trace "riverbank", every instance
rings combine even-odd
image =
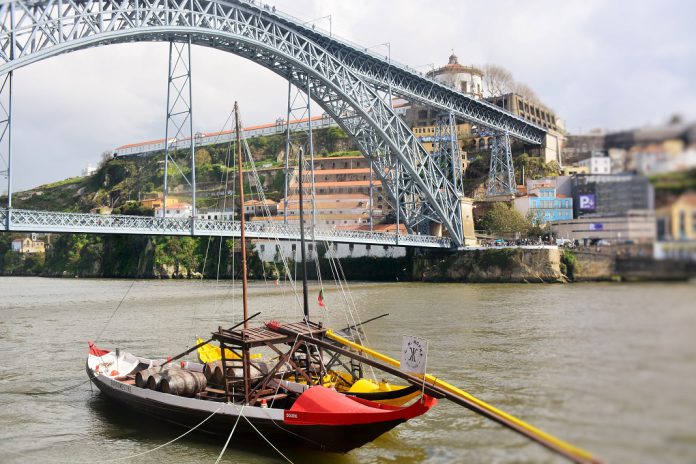
[[[409,249],[405,257],[394,258],[365,256],[341,258],[334,263],[323,257],[319,259],[319,270],[324,279],[333,278],[337,273],[350,281],[396,282],[527,283],[551,283],[617,281],[684,281],[696,276],[696,265],[655,260],[644,256],[626,256],[609,251],[572,250],[549,247],[521,247],[517,248],[491,248],[453,252],[438,250],[417,251]],[[0,275],[11,276],[164,279],[207,279],[239,277],[241,258],[230,239],[220,244],[217,239],[210,242],[190,239],[164,241],[157,238],[114,236],[104,238],[98,242],[81,242],[78,238],[64,239],[59,248],[55,246],[46,255],[7,253],[0,265]],[[255,253],[248,255],[250,279],[272,280],[285,277],[281,263],[263,263]],[[291,273],[301,279],[303,267],[291,261],[287,264]],[[317,265],[309,265],[308,279],[318,279]]]

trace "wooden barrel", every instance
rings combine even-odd
[[[147,380],[147,388],[151,389],[152,390],[159,390],[163,376],[162,372],[158,372],[150,375]]]
[[[142,370],[136,373],[135,382],[137,387],[144,388],[148,388],[148,380],[152,375],[161,372],[161,368],[160,366]]]
[[[205,364],[203,372],[207,381],[213,384],[220,385],[223,383],[223,377],[222,360],[211,362]]]
[[[203,373],[180,370],[172,373],[162,378],[161,383],[161,388],[162,392],[180,396],[184,396],[193,397],[199,392],[206,388],[207,382],[204,374]]]

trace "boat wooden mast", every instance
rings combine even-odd
[[[305,320],[309,321],[308,293],[307,282],[307,270],[305,246],[305,238],[304,227],[305,229],[304,213],[303,176],[304,150],[300,149],[298,162],[299,172],[299,208],[300,230],[301,252],[301,256],[303,271],[302,283],[303,285],[303,311]]]
[[[236,140],[237,148],[237,166],[239,178],[240,218],[240,240],[242,264],[242,289],[244,330],[248,330],[248,300],[247,277],[246,243],[245,232],[245,210],[244,187],[243,160],[241,138],[241,126],[238,103],[235,101],[234,107]],[[249,403],[250,389],[249,381],[250,375],[250,357],[248,348],[244,347],[242,351],[242,363],[244,382],[245,403]],[[225,373],[226,392],[229,394],[227,383],[227,376],[226,367],[223,366]],[[222,351],[224,355],[224,347]]]
[[[240,211],[240,223],[241,229],[240,234],[242,265],[242,279],[243,301],[243,307],[244,329],[248,329],[248,311],[247,288],[247,266],[246,253],[245,230],[245,208],[244,189],[243,166],[243,161],[241,139],[241,127],[238,103],[235,101],[234,108],[237,151],[239,183]]]

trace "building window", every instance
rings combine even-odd
[[[260,245],[260,250],[262,253],[265,252],[265,245],[263,244]]]

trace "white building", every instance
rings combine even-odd
[[[605,155],[604,153],[595,151],[590,158],[585,159],[578,162],[578,166],[588,168],[590,174],[611,174],[612,161],[610,157]]]
[[[180,202],[174,199],[172,199],[167,201],[166,208],[166,215],[161,205],[155,208],[155,217],[192,217],[192,205],[188,203],[184,202]]]
[[[483,72],[474,66],[469,66],[461,65],[458,61],[458,57],[454,54],[449,56],[448,64],[432,71],[428,72],[427,76],[447,86],[454,88],[459,91],[477,98],[483,98]]]
[[[235,213],[234,209],[198,209],[196,213],[196,219],[201,219],[223,221],[233,221],[235,218]]]
[[[406,248],[402,247],[377,245],[361,244],[332,243],[330,256],[337,258],[353,258],[368,257],[391,258],[400,258],[406,256]],[[287,260],[297,261],[301,261],[300,246],[299,242],[266,240],[259,240],[254,243],[253,250],[257,253],[263,262],[273,262],[279,260],[282,254]],[[314,260],[316,256],[317,251],[312,243],[307,243],[306,253],[308,260]]]
[[[82,177],[87,177],[92,175],[97,172],[97,168],[90,163],[87,164],[87,165],[81,172]]]

